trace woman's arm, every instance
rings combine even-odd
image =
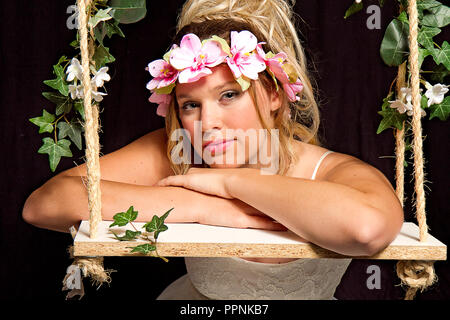
[[[217,221],[208,221],[209,223],[227,226],[263,228],[280,230],[280,226],[263,217],[261,212],[237,199],[224,199],[219,197],[177,187],[165,188],[154,186],[158,180],[172,174],[166,152],[166,144],[167,138],[164,129],[157,129],[118,150],[100,158],[102,206],[102,216],[104,220],[111,220],[114,214],[128,209],[132,205],[139,211],[138,220],[143,221],[148,221],[155,215],[161,215],[171,208],[175,208],[170,214],[166,222],[198,222],[198,215],[205,215],[218,212],[222,213]],[[68,233],[70,227],[89,217],[88,210],[87,192],[83,179],[86,175],[86,166],[84,164],[65,171],[52,178],[30,195],[26,201],[22,214],[25,221],[39,227]]]
[[[400,203],[391,185],[380,171],[356,159],[342,162],[328,172],[322,181],[305,179],[276,175],[261,175],[258,169],[245,169],[239,174],[229,175],[225,186],[231,196],[241,200],[270,216],[303,238],[322,247],[345,255],[356,256],[362,255],[367,256],[377,253],[386,246],[396,237],[403,223],[403,211]]]

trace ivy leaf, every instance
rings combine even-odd
[[[134,221],[137,218],[138,212],[133,210],[135,209],[131,205],[128,210],[126,212],[122,212],[118,213],[113,216],[114,222],[108,227],[116,226],[114,225],[120,226],[124,226],[130,222]]]
[[[144,225],[143,228],[145,228],[147,232],[154,232],[154,235],[155,241],[158,237],[160,232],[166,231],[168,228],[164,223],[164,222],[171,210],[175,209],[173,208],[169,210],[164,214],[160,217],[156,215],[153,216],[152,220]]]
[[[95,60],[95,65],[97,69],[99,69],[107,64],[115,61],[115,59],[109,52],[109,48],[104,47],[103,45],[99,45],[96,49],[94,54],[93,57],[94,62]]]
[[[75,110],[80,114],[83,120],[84,121],[85,121],[84,106],[84,105],[83,101],[76,101],[74,105]]]
[[[149,244],[144,244],[134,247],[128,247],[134,249],[130,252],[134,253],[137,252],[139,253],[148,254],[151,252],[156,250],[156,246]]]
[[[408,53],[408,40],[409,28],[408,24],[398,19],[393,19],[386,29],[381,45],[380,50],[380,54],[384,62],[389,66],[398,66],[406,60]]]
[[[82,148],[82,132],[83,128],[82,127],[78,122],[72,121],[69,123],[62,121],[63,122],[58,122],[57,128],[59,129],[58,135],[58,139],[62,139],[68,136],[80,151]]]
[[[95,28],[99,22],[100,23],[102,21],[106,21],[112,19],[112,16],[108,13],[114,8],[109,8],[105,9],[99,9],[95,16],[91,17],[90,18],[88,23],[91,28]]]
[[[116,20],[120,23],[126,24],[138,22],[146,16],[146,0],[111,0],[108,5],[115,10],[112,14],[115,20]]]
[[[441,47],[441,49],[435,48],[431,49],[430,51],[432,55],[434,60],[438,66],[441,62],[449,71],[450,69],[450,44],[446,41],[444,41]]]
[[[50,87],[59,91],[62,95],[67,96],[69,92],[68,87],[68,86],[65,81],[65,76],[63,67],[58,64],[53,66],[55,76],[56,74],[56,79],[43,81],[43,83]]]
[[[363,3],[361,2],[359,3],[353,2],[353,4],[347,9],[345,13],[344,18],[345,19],[354,14],[362,10],[363,8]]]
[[[418,39],[417,39],[420,44],[426,48],[434,48],[433,37],[441,32],[441,29],[433,27],[423,26],[419,31],[418,35]]]
[[[377,134],[378,134],[385,130],[389,128],[396,128],[400,130],[403,128],[403,122],[407,119],[407,115],[405,114],[400,114],[396,109],[388,107],[384,110],[378,112],[378,114],[382,115],[383,117],[377,130]]]
[[[103,40],[106,34],[105,22],[101,21],[94,29],[94,35],[96,40],[102,45],[103,45]]]
[[[419,52],[418,61],[419,69],[420,69],[422,65],[424,60],[427,56],[431,55],[431,53],[428,49],[420,48],[420,47],[418,48]]]
[[[43,111],[43,115],[42,116],[29,119],[29,121],[38,126],[39,126],[39,134],[46,132],[50,133],[53,132],[54,127],[53,126],[53,121],[55,121],[55,117],[54,115],[49,113],[44,109]]]
[[[445,78],[450,75],[450,70],[449,70],[443,65],[441,64],[437,66],[433,72],[430,77],[431,80],[437,83],[446,83]]]
[[[431,12],[430,13],[424,14],[422,19],[421,20],[421,24],[426,26],[442,28],[449,24],[450,24],[450,8],[444,5],[440,4],[440,5],[428,8],[426,9]]]
[[[125,235],[123,236],[118,236],[116,233],[112,232],[117,240],[122,241],[131,241],[136,239],[141,233],[142,232],[138,231],[126,230]]]
[[[72,101],[69,97],[65,96],[64,96],[58,92],[43,92],[42,94],[45,98],[54,103],[57,105],[56,110],[56,115],[59,115],[63,113],[63,112],[67,113],[71,111],[72,105]]]
[[[57,143],[52,139],[48,137],[42,139],[44,143],[38,151],[38,153],[43,154],[48,154],[49,156],[50,169],[54,172],[56,168],[60,161],[60,158],[64,156],[67,157],[72,157],[72,153],[69,147],[71,143],[69,140],[63,139],[57,141]]]
[[[430,120],[437,117],[438,118],[443,121],[445,121],[449,118],[450,112],[450,96],[448,96],[441,102],[443,103],[431,105],[429,108],[431,109]]]
[[[105,21],[105,28],[107,36],[110,38],[115,34],[118,34],[120,37],[125,38],[125,36],[124,34],[118,25],[120,23],[116,20]]]

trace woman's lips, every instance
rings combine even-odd
[[[233,139],[229,140],[223,140],[220,142],[212,142],[204,146],[204,150],[206,150],[212,153],[222,152],[228,148],[234,141]]]

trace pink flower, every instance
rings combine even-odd
[[[286,93],[287,94],[289,99],[292,102],[301,100],[300,99],[297,95],[297,93],[299,93],[303,90],[303,86],[302,82],[298,79],[297,80],[295,83],[283,83],[283,88]]]
[[[235,78],[239,78],[243,75],[254,80],[258,79],[258,73],[264,71],[266,67],[265,63],[261,57],[253,52],[256,48],[257,44],[257,38],[250,32],[245,30],[240,32],[232,31],[230,35],[231,43],[230,49],[232,56],[227,58],[227,63],[233,73]]]
[[[259,56],[261,57],[269,68],[273,75],[277,79],[281,82],[282,86],[288,97],[291,102],[298,101],[301,99],[296,95],[303,90],[303,84],[297,76],[294,69],[286,61],[288,56],[283,52],[279,53],[275,55],[271,54],[266,54],[262,48],[263,43],[259,43],[256,48]],[[294,79],[296,79],[294,83]]]
[[[200,40],[195,34],[187,34],[182,39],[179,47],[175,46],[172,50],[170,57],[170,63],[175,69],[182,70],[179,74],[178,79],[180,83],[187,83],[196,81],[202,77],[211,74],[212,72],[209,68],[215,67],[224,61],[227,56],[219,42],[212,40],[208,40],[203,43]]]
[[[166,117],[168,109],[170,103],[172,98],[170,94],[160,94],[154,93],[149,97],[149,102],[150,102],[158,104],[157,113],[159,115],[163,117]]]
[[[154,78],[149,82],[147,84],[147,89],[152,90],[156,88],[160,88],[168,86],[176,81],[179,73],[177,70],[164,60],[158,59],[148,64],[148,67],[146,68]]]

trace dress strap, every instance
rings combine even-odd
[[[321,163],[325,157],[329,154],[334,152],[335,151],[328,150],[328,151],[324,153],[318,161],[316,165],[312,175],[311,180],[315,180],[316,174]]]

